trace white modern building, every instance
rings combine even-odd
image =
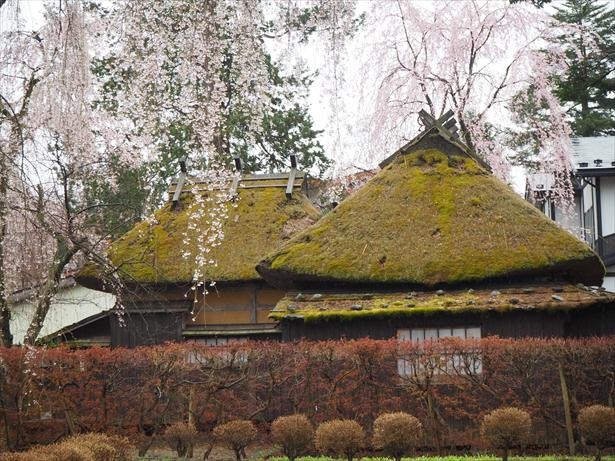
[[[92,290],[78,285],[72,277],[62,280],[59,291],[54,297],[49,311],[45,319],[43,327],[39,335],[39,339],[52,336],[68,328],[79,325],[84,326],[89,322],[93,322],[113,308],[115,304],[115,297],[108,293]],[[15,293],[8,298],[11,306],[11,317],[10,326],[14,344],[22,344],[27,330],[34,315],[35,305],[33,298],[35,291],[30,289]],[[100,345],[108,345],[109,341],[108,332],[96,334],[91,342]]]
[[[573,211],[565,212],[554,204],[549,194],[553,185],[553,178],[543,174],[528,175],[526,187],[526,198],[537,206],[550,217],[586,241],[602,259],[607,269],[604,285],[606,289],[615,292],[615,136],[608,137],[586,137],[573,139],[573,156],[576,170],[573,182],[575,190]]]

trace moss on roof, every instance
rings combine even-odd
[[[296,236],[292,240],[259,264],[258,270],[265,278],[278,284],[291,284],[298,281],[329,281],[353,283],[400,284],[430,286],[519,277],[540,276],[559,278],[591,285],[600,285],[605,267],[588,246],[550,220],[499,180],[484,170],[470,157],[457,153],[445,153],[438,149],[420,149],[396,158],[361,189],[314,225]]]
[[[458,290],[442,293],[433,292],[391,293],[364,293],[308,294],[289,293],[279,302],[269,316],[272,320],[299,320],[309,323],[315,323],[329,321],[345,321],[360,318],[378,319],[436,315],[441,313],[456,314],[479,313],[489,312],[502,313],[518,310],[534,310],[557,311],[587,308],[600,304],[607,304],[611,306],[615,305],[615,294],[586,288],[586,287],[565,286],[542,286],[527,288],[512,288],[496,290],[489,289],[477,290]]]
[[[220,246],[213,249],[211,255],[218,265],[206,268],[205,274],[208,279],[216,281],[243,281],[260,279],[254,267],[262,257],[278,247],[295,233],[318,220],[319,213],[307,198],[297,189],[290,199],[285,198],[285,188],[261,187],[262,188],[239,189],[236,206],[229,202],[228,217],[223,227],[225,236]],[[183,192],[179,207],[175,211],[169,203],[154,213],[154,223],[141,222],[110,246],[108,255],[113,264],[119,268],[119,273],[126,282],[146,284],[189,283],[192,279],[195,264],[189,259],[182,258],[182,254],[187,250],[184,240],[190,217],[190,207],[193,202],[191,194]],[[80,273],[77,278],[83,283],[95,284],[100,275],[98,266],[89,264]]]

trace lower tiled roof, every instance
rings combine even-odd
[[[516,310],[556,310],[579,309],[599,304],[610,304],[615,310],[615,294],[596,288],[592,288],[581,285],[544,285],[538,286],[471,289],[448,291],[395,292],[357,293],[304,293],[290,292],[279,302],[269,316],[275,320],[302,320],[307,323],[334,320],[351,320],[357,318],[390,318],[420,315],[424,316],[445,313],[453,314],[493,312],[504,312]]]

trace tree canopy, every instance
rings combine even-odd
[[[557,79],[557,96],[567,108],[570,117],[573,133],[578,136],[615,135],[615,10],[612,3],[602,3],[591,0],[566,0],[563,4],[555,6],[557,12],[554,16],[558,21],[578,27],[572,43],[562,42],[562,46],[565,48],[568,65],[568,71]],[[588,30],[591,34],[588,38]]]

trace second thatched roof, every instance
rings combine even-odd
[[[445,138],[436,129],[422,134],[419,140],[391,159],[379,174],[317,223],[299,234],[259,264],[258,270],[269,282],[288,286],[319,282],[350,284],[437,286],[463,284],[496,280],[515,280],[533,278],[579,282],[588,285],[601,285],[605,268],[595,253],[585,244],[550,220],[490,173],[457,143]]]
[[[228,216],[223,221],[222,228],[224,235],[220,245],[212,248],[208,258],[216,262],[202,269],[207,280],[219,282],[243,282],[261,279],[254,267],[264,256],[277,248],[299,231],[304,229],[318,219],[320,214],[304,194],[305,180],[303,173],[298,173],[291,179],[287,173],[270,175],[244,175],[239,182],[235,200],[227,203]],[[170,201],[162,208],[155,212],[152,220],[138,223],[126,234],[111,244],[107,255],[124,283],[139,285],[162,285],[191,284],[195,269],[194,256],[197,250],[195,239],[187,240],[186,234],[192,232],[189,227],[191,208],[195,202],[192,190],[182,192],[177,205]],[[105,275],[102,268],[94,264],[89,264],[77,275],[80,283],[90,286],[101,287]],[[205,212],[201,227],[210,226]],[[293,191],[288,198],[287,187],[290,180]],[[206,194],[217,193],[205,189],[201,193]],[[170,191],[171,196],[177,187],[173,184]],[[185,252],[192,254],[188,258],[184,257]]]

